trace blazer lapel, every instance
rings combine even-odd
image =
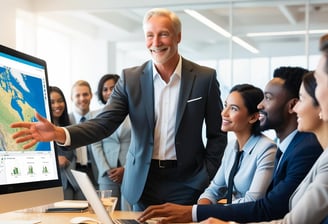
[[[177,111],[176,126],[175,131],[177,132],[178,127],[179,127],[185,108],[191,92],[195,77],[195,74],[192,72],[193,68],[191,64],[186,60],[182,57],[182,65],[181,80],[181,84],[179,96],[178,106]]]
[[[154,98],[153,81],[153,77],[152,64],[150,60],[145,67],[143,71],[143,74],[140,76],[141,94],[142,99],[145,99],[141,102],[144,102],[145,112],[147,116],[149,127],[154,130],[155,119],[154,121]]]
[[[282,169],[284,161],[285,161],[287,157],[288,159],[289,154],[292,152],[295,147],[295,145],[302,139],[299,136],[302,134],[298,132],[296,134],[288,146],[286,150],[282,156],[281,155],[280,162],[278,168],[274,173],[277,174],[282,171],[279,170]]]

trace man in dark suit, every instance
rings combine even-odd
[[[143,27],[146,40],[146,45],[152,57],[152,61],[147,62],[140,66],[123,70],[121,77],[112,94],[109,102],[97,118],[65,129],[54,126],[37,115],[40,123],[21,123],[16,126],[29,128],[33,132],[34,128],[45,128],[34,135],[32,141],[25,146],[28,147],[37,142],[55,140],[75,148],[82,145],[86,145],[100,140],[112,134],[129,114],[132,130],[130,147],[127,156],[123,181],[122,191],[127,200],[133,205],[135,210],[143,210],[150,205],[171,202],[182,204],[191,204],[196,203],[199,196],[208,185],[210,180],[215,174],[220,164],[227,140],[226,133],[221,131],[221,116],[222,104],[220,96],[220,92],[215,70],[210,68],[198,65],[180,56],[178,52],[178,45],[181,40],[181,23],[178,17],[170,11],[163,9],[154,9],[147,12],[144,18]],[[202,138],[202,131],[204,121],[206,126],[206,134],[207,140],[205,147]],[[21,135],[17,133],[18,141],[31,140],[31,135],[18,137]],[[24,136],[25,131],[21,131]]]
[[[298,94],[303,75],[308,71],[297,67],[282,67],[275,70],[274,77],[266,86],[264,93],[264,100],[258,105],[261,115],[261,126],[265,129],[275,129],[279,142],[278,147],[282,152],[280,158],[276,158],[276,166],[272,182],[265,197],[253,202],[225,205],[221,204],[203,205],[186,206],[167,203],[162,205],[151,206],[145,210],[139,219],[143,222],[148,219],[154,217],[166,217],[161,220],[161,223],[172,222],[182,222],[201,221],[211,217],[215,217],[225,221],[248,222],[256,222],[282,218],[288,211],[288,203],[291,195],[306,175],[316,160],[322,152],[322,148],[314,135],[309,133],[301,133],[297,131],[297,114],[292,110],[298,99]]]

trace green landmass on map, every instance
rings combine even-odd
[[[19,130],[18,129],[14,129],[10,127],[11,123],[22,121],[21,115],[23,115],[23,121],[31,121],[31,119],[34,115],[35,111],[28,103],[24,102],[23,98],[23,94],[13,85],[9,81],[10,71],[6,70],[5,72],[0,73],[0,150],[13,151],[19,151],[24,150],[22,147],[23,144],[17,144],[13,138],[12,139],[12,134]],[[21,111],[20,115],[11,105],[12,100],[15,100]],[[29,149],[30,150],[34,150],[36,147]]]

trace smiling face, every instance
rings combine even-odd
[[[327,98],[328,94],[328,75],[325,69],[327,61],[327,57],[326,55],[322,55],[319,62],[315,72],[315,78],[317,82],[317,87],[315,93],[316,97],[319,102],[321,108],[322,118],[324,121],[328,121],[328,102]]]
[[[164,64],[172,62],[176,63],[175,62],[178,55],[178,45],[181,39],[181,32],[177,33],[176,32],[173,27],[171,19],[166,16],[154,15],[149,18],[147,22],[144,26],[144,29],[146,41],[146,47],[148,48],[155,63],[156,64]]]
[[[304,84],[302,84],[300,88],[299,100],[296,105],[295,104],[294,110],[297,114],[298,120],[298,125],[297,129],[300,131],[309,132],[316,132],[316,131],[320,126],[322,124],[322,120],[320,120],[319,115],[320,111],[321,111],[319,106],[314,106],[314,100],[306,90],[304,86]]]
[[[89,112],[91,100],[92,98],[92,94],[89,89],[88,86],[82,85],[77,85],[72,88],[72,101],[77,111],[82,115],[84,115]]]
[[[52,91],[50,94],[51,105],[52,115],[54,119],[59,119],[59,118],[63,113],[65,108],[65,104],[64,100],[60,94],[58,92]]]
[[[105,102],[107,102],[110,96],[111,95],[116,83],[114,79],[108,79],[104,84],[102,88],[102,96]]]
[[[260,113],[260,118],[261,126],[262,130],[274,129],[278,129],[283,126],[285,122],[287,111],[288,111],[286,103],[289,98],[288,94],[284,87],[284,80],[280,78],[274,78],[268,82],[265,88],[264,94],[264,98],[258,106]]]
[[[250,115],[247,108],[244,103],[244,101],[240,93],[236,91],[230,93],[227,98],[225,102],[225,107],[222,111],[221,113],[222,119],[222,123],[221,130],[226,132],[228,131],[232,131],[236,133],[236,134],[240,133],[244,133],[246,132],[249,134],[251,131],[252,124],[257,120],[257,116],[255,120],[254,119],[254,115]]]

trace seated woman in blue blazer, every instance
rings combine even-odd
[[[227,199],[227,203],[238,203],[250,201],[254,201],[264,196],[271,181],[273,173],[276,150],[276,146],[273,141],[261,133],[260,129],[259,112],[257,105],[263,100],[263,94],[262,90],[252,85],[246,84],[241,84],[233,87],[230,92],[225,102],[225,107],[222,112],[222,123],[221,130],[228,132],[233,132],[236,137],[236,139],[229,142],[225,150],[221,165],[215,176],[209,186],[199,198],[198,203],[203,204],[217,203],[220,199]],[[240,158],[236,158],[236,154],[241,154]]]

